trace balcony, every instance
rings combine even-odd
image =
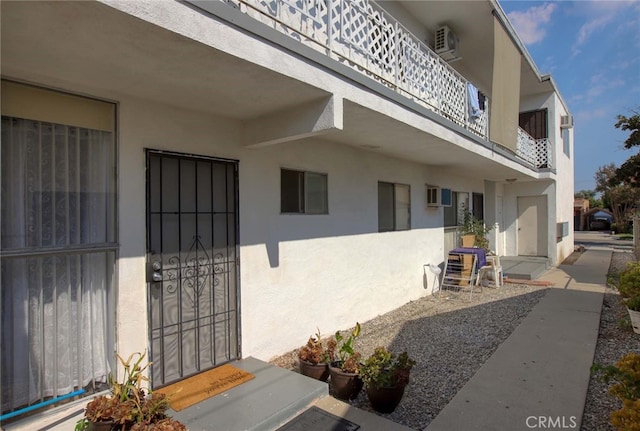
[[[431,49],[372,0],[220,0],[253,18],[313,49],[318,51],[372,79],[460,126],[483,139],[489,141],[488,129],[489,119],[489,100],[485,99],[483,108],[471,116],[469,90],[476,88]],[[536,168],[551,167],[551,146],[549,140],[535,140],[519,129],[516,156]]]
[[[522,129],[518,128],[516,155],[532,165],[536,168],[552,168],[552,146],[550,141],[548,138],[540,139],[535,139]]]

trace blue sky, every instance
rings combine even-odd
[[[550,73],[574,117],[575,157],[575,190],[595,190],[594,174],[599,167],[612,162],[618,166],[638,150],[624,150],[623,143],[629,134],[614,127],[618,113],[627,116],[633,115],[632,110],[640,111],[640,0],[630,1],[605,0],[595,1],[536,1],[498,0],[542,74]]]

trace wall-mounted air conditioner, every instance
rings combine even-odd
[[[444,25],[436,30],[435,37],[434,50],[440,57],[446,61],[450,61],[459,59],[458,50],[459,39],[456,35],[448,26]]]
[[[443,189],[438,186],[426,185],[426,206],[430,207],[451,206],[451,189]]]
[[[560,127],[565,129],[572,128],[574,124],[573,117],[572,115],[563,115],[565,116],[561,116],[561,122]]]

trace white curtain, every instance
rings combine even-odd
[[[115,243],[115,153],[112,133],[2,116],[1,203],[1,245],[4,255],[1,266],[1,351],[2,411],[6,412],[45,398],[63,395],[94,381],[105,381],[109,371],[109,296],[116,254],[107,245]],[[97,245],[103,248],[99,251],[88,249]]]

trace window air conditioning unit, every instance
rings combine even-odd
[[[560,127],[564,129],[568,129],[573,127],[574,123],[573,120],[573,116],[569,115],[563,115],[565,116],[561,116],[561,122]]]
[[[459,59],[457,51],[459,40],[453,31],[446,25],[437,29],[435,35],[435,43],[434,47],[435,51],[443,60],[448,61]]]
[[[451,206],[451,189],[441,189],[440,187],[431,185],[426,185],[426,207],[432,207]]]

